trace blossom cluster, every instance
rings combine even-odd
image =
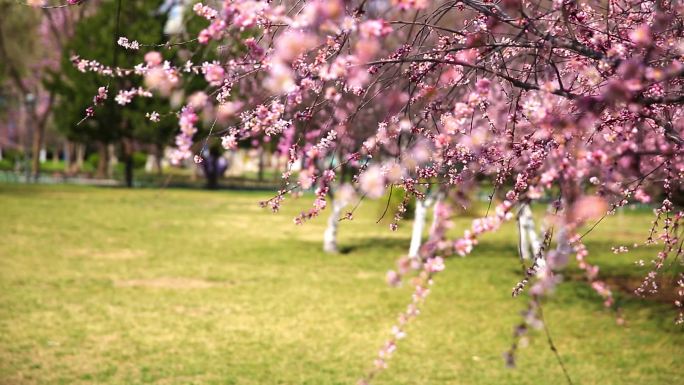
[[[153,97],[153,93],[141,87],[134,88],[127,90],[120,90],[114,100],[120,105],[124,106],[128,104],[132,101],[135,96],[150,98]]]
[[[193,143],[193,137],[197,131],[196,124],[199,118],[192,107],[186,106],[180,112],[179,117],[180,133],[176,136],[176,140],[175,142],[177,147],[171,155],[171,163],[177,165],[186,159],[190,158],[192,154],[191,148]],[[197,164],[199,163],[201,158],[194,157]]]
[[[129,39],[125,37],[119,37],[118,41],[117,39],[117,44],[122,47],[131,50],[139,50],[140,48],[140,44],[139,42],[135,40],[129,41]]]

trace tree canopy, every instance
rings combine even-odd
[[[163,62],[158,51],[149,51],[134,72],[89,62],[86,44],[73,64],[96,76],[111,73],[123,82],[144,74],[146,88],[164,96],[182,87],[182,79],[204,77],[204,93],[188,95],[177,108],[179,130],[173,159],[177,164],[187,159],[204,161],[192,144],[219,137],[225,149],[234,150],[240,141],[259,146],[276,140],[289,156],[280,191],[261,205],[277,211],[287,198],[313,187],[315,194],[311,208],[294,218],[299,225],[325,211],[331,186],[347,165],[354,170],[353,183],[361,194],[349,202],[381,198],[399,188],[405,194],[389,227],[397,229],[410,197],[422,200],[433,187],[452,197],[451,202],[440,205],[430,238],[418,255],[400,259],[396,270],[387,275],[392,285],[412,276],[413,296],[361,384],[369,383],[386,366],[404,332],[406,323],[416,317],[447,257],[470,255],[484,234],[494,232],[532,202],[545,203],[549,219],[540,246],[530,262],[521,261],[521,276],[511,295],[528,292],[531,298],[515,338],[543,320],[540,298],[552,293],[572,257],[607,308],[616,308],[612,293],[588,258],[589,252],[581,240],[605,218],[630,202],[655,203],[654,224],[644,243],[662,245],[636,294],[647,295],[660,289],[656,279],[670,261],[682,263],[681,226],[684,215],[674,199],[684,179],[684,44],[684,6],[678,1],[611,0],[579,3],[571,1],[536,2],[511,0],[499,2],[402,0],[384,1],[314,1],[270,2],[237,0],[194,4],[193,11],[204,22],[203,29],[182,44],[198,52],[215,51],[216,57],[186,55],[182,60]],[[448,230],[457,196],[466,196],[476,188],[492,188],[487,215],[473,220],[469,229],[455,238]],[[129,42],[146,41],[143,31],[132,27],[124,32]],[[212,130],[198,138],[199,121],[208,116]],[[97,122],[102,102],[83,99],[79,109],[92,104]],[[295,176],[291,167],[299,161],[308,171]],[[684,306],[679,298],[677,322],[684,323]],[[332,158],[326,167],[307,167]],[[343,217],[351,220],[357,203]],[[515,349],[506,358],[513,363]],[[621,253],[630,247],[618,244]]]

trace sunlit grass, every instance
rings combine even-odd
[[[107,189],[0,185],[0,384],[158,383],[170,384],[353,384],[370,364],[394,320],[409,300],[409,288],[391,289],[384,282],[384,274],[408,247],[409,222],[395,234],[375,222],[380,212],[379,203],[364,202],[354,221],[341,224],[340,244],[345,253],[327,256],[320,251],[324,217],[300,227],[291,223],[294,215],[311,203],[309,198],[287,203],[281,213],[274,215],[258,208],[257,202],[267,196],[263,193]],[[377,384],[563,384],[563,376],[541,332],[533,332],[529,347],[520,351],[517,370],[505,369],[501,354],[510,346],[512,330],[527,299],[509,297],[519,275],[514,228],[486,237],[470,257],[449,260],[446,272],[440,274],[420,317],[411,325],[388,370],[377,378]],[[674,312],[671,306],[622,297],[627,326],[617,326],[614,314],[603,309],[600,299],[582,282],[567,282],[544,305],[546,318],[570,373],[576,384],[684,384],[681,361],[684,350],[684,332],[672,324]],[[640,248],[629,254],[613,255],[609,246],[643,240],[650,218],[643,211],[623,213],[611,218],[587,238],[591,259],[603,263],[602,274],[645,273],[632,263],[639,259],[649,260],[654,251]],[[456,221],[463,228],[469,218]]]

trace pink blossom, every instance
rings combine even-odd
[[[443,271],[445,267],[443,258],[439,257],[429,258],[425,265],[425,270],[432,273],[435,273]]]
[[[179,80],[176,74],[172,72],[165,70],[160,67],[156,67],[148,71],[146,75],[144,80],[147,87],[152,90],[157,90],[163,95],[169,95],[172,90],[179,84]]]
[[[228,134],[230,135],[226,135],[221,138],[222,147],[227,150],[235,150],[237,147],[237,139],[235,135],[236,134]]]
[[[581,222],[599,217],[605,213],[607,209],[607,204],[604,198],[593,196],[584,196],[579,199],[573,207],[573,217],[576,221]]]
[[[292,32],[287,32],[279,36],[275,43],[275,57],[285,62],[290,62],[303,53],[318,45],[318,41],[315,35],[308,33],[296,31],[290,31]]]
[[[225,76],[225,71],[221,65],[215,62],[213,63],[204,63],[202,67],[202,72],[203,72],[208,83],[213,86],[218,86],[222,84]]]
[[[218,16],[218,12],[214,9],[199,2],[199,3],[194,4],[193,8],[192,8],[194,12],[198,15],[203,17],[209,20],[211,20],[217,17]]]
[[[154,67],[158,66],[162,63],[163,59],[162,54],[156,51],[150,51],[145,54],[144,59],[148,66],[150,67]]]
[[[401,277],[397,272],[393,270],[389,270],[386,274],[386,281],[388,285],[396,287],[400,285],[401,283]]]
[[[645,24],[639,26],[629,33],[629,37],[632,42],[639,46],[646,46],[650,45],[652,41],[651,32],[649,26]]]
[[[195,113],[192,107],[186,106],[181,111],[179,119],[180,132],[176,138],[176,150],[171,155],[171,162],[176,165],[181,163],[184,160],[190,158],[192,154],[191,150],[193,136],[197,131],[195,125],[199,118]],[[201,161],[201,157],[196,157],[194,162]]]
[[[294,77],[295,75],[291,68],[286,64],[278,61],[271,64],[269,68],[269,76],[266,82],[266,87],[276,94],[279,94],[292,92],[296,89],[296,85]]]
[[[468,254],[472,251],[473,247],[473,242],[469,239],[465,237],[464,238],[460,238],[455,241],[454,246],[455,251],[461,256],[464,256]]]
[[[220,104],[217,109],[217,119],[222,122],[225,122],[232,117],[236,116],[236,114],[240,111],[244,104],[243,102],[239,101],[231,101]]]
[[[371,165],[366,171],[362,173],[360,177],[359,184],[361,189],[369,198],[374,199],[380,198],[384,194],[385,188],[385,180],[382,174],[381,166],[376,165]]]
[[[640,202],[643,203],[649,203],[651,202],[651,198],[643,189],[640,188],[635,191],[634,197]]]
[[[188,105],[194,109],[197,110],[201,110],[207,103],[209,98],[207,94],[201,91],[199,91],[194,93],[188,97]]]
[[[360,24],[359,29],[361,36],[366,38],[375,37],[383,37],[388,35],[392,32],[392,28],[388,23],[383,20],[379,19],[373,20],[368,20]]]
[[[429,3],[429,0],[392,0],[392,4],[393,4],[403,10],[416,9],[426,9]]]

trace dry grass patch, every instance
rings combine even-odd
[[[217,282],[191,278],[177,277],[158,277],[160,278],[140,279],[116,280],[114,283],[116,287],[126,288],[129,287],[136,287],[158,289],[205,289],[219,287],[226,287],[231,285],[227,282]]]
[[[98,260],[129,260],[147,257],[147,254],[144,250],[124,248],[125,249],[101,250],[90,249],[88,248],[84,248],[82,249],[75,249],[71,250],[66,254],[74,257],[85,258],[90,258]]]

